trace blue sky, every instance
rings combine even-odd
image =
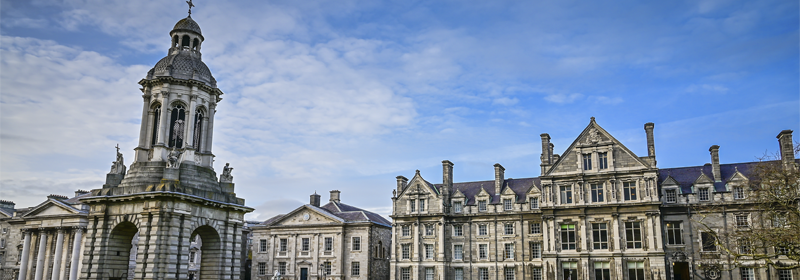
[[[658,167],[693,166],[709,162],[708,146],[720,145],[721,162],[744,162],[777,150],[776,134],[785,128],[800,131],[799,6],[797,1],[508,1],[336,1],[196,1],[193,16],[204,32],[203,57],[225,94],[216,114],[214,148],[217,170],[230,161],[238,194],[257,210],[247,218],[260,221],[308,202],[308,195],[316,191],[326,199],[329,190],[341,189],[343,202],[388,215],[391,210],[391,194],[397,174],[411,177],[418,168],[430,182],[441,182],[441,159],[455,162],[455,181],[491,180],[494,162],[504,164],[507,177],[519,178],[539,176],[540,133],[549,133],[560,154],[595,116],[598,123],[639,156],[646,154],[643,123],[654,122]],[[0,13],[0,199],[15,201],[20,208],[38,204],[48,194],[71,194],[74,190],[100,188],[114,156],[114,145],[119,143],[129,165],[137,142],[141,103],[137,82],[167,52],[171,27],[187,14],[184,1],[1,1]]]

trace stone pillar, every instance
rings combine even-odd
[[[61,269],[60,271],[61,264],[61,260],[63,248],[64,230],[59,228],[57,234],[56,243],[52,274],[51,275],[51,280],[59,280],[61,275]]]
[[[167,136],[167,132],[170,128],[168,127],[169,123],[169,112],[170,110],[168,102],[169,102],[169,94],[168,90],[169,88],[169,84],[164,84],[164,88],[161,92],[161,112],[160,123],[158,129],[158,134],[157,145],[161,145],[166,146],[165,140]]]
[[[70,272],[69,280],[78,280],[78,273],[80,266],[79,260],[80,254],[80,249],[82,245],[82,237],[83,231],[80,227],[75,229],[75,234],[73,242],[73,250],[71,259]]]
[[[207,137],[204,146],[207,147],[203,150],[208,153],[211,153],[212,149],[213,131],[214,122],[214,118],[216,110],[216,103],[213,102],[209,102],[209,109],[208,116],[209,114],[209,119],[207,123],[207,128],[206,135]]]
[[[150,120],[154,120],[155,114],[155,112],[148,112],[146,116],[147,118],[145,137],[147,139],[145,139],[143,147],[146,149],[152,148],[151,145],[151,140],[153,136],[154,138],[153,131],[153,127],[154,123]]]
[[[619,214],[617,213],[613,213],[612,216],[612,221],[611,225],[613,234],[613,237],[608,239],[612,242],[614,243],[610,244],[609,249],[613,251],[614,249],[614,245],[616,245],[616,250],[621,251],[623,247],[621,243],[622,239],[621,237],[619,227],[620,229],[619,220]]]
[[[34,280],[42,280],[43,276],[44,266],[46,254],[47,240],[47,233],[42,229],[40,232],[39,244],[39,248],[37,256],[37,263]]]
[[[25,280],[27,277],[28,263],[30,251],[31,243],[32,232],[27,230],[24,234],[23,249],[20,264],[19,272],[18,276],[18,280]]]
[[[139,143],[139,147],[144,148],[147,144],[147,129],[149,121],[148,117],[150,99],[151,95],[149,94],[142,95],[143,99],[143,106],[141,120],[140,130]]]

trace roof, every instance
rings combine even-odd
[[[207,65],[201,59],[200,55],[191,50],[179,50],[172,53],[158,61],[152,69],[148,72],[147,79],[153,79],[158,76],[168,76],[179,79],[190,80],[196,80],[202,82],[211,87],[216,87],[216,81]]]
[[[201,30],[198,24],[189,16],[189,17],[179,20],[175,25],[172,31],[189,31],[197,33],[202,36],[202,34]]]
[[[490,181],[484,181],[466,182],[454,183],[451,192],[452,193],[459,191],[464,194],[466,198],[465,205],[475,205],[475,197],[483,189],[492,197],[491,204],[496,204],[500,203],[500,197],[495,194],[495,184],[494,179]],[[540,189],[540,177],[535,177],[533,178],[511,179],[511,178],[504,180],[503,187],[501,191],[508,187],[517,195],[517,203],[522,203],[526,202],[526,197],[525,195],[530,189],[532,185]],[[442,184],[436,184],[437,189],[441,188]]]
[[[339,202],[330,202],[320,207],[334,215],[343,219],[346,223],[353,222],[370,222],[391,227],[391,222],[390,222],[378,214],[372,212]]]
[[[665,168],[659,169],[658,181],[660,185],[669,177],[673,178],[679,185],[681,189],[681,193],[692,193],[692,186],[697,179],[703,174],[713,180],[712,164],[707,164],[702,166],[696,166],[672,168]],[[715,191],[719,192],[726,191],[725,185],[733,176],[738,171],[747,177],[751,171],[759,162],[747,162],[745,163],[720,164],[721,182],[714,182]]]

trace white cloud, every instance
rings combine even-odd
[[[493,100],[493,104],[509,106],[513,105],[518,103],[520,101],[516,98],[502,97],[501,98],[497,98]]]
[[[728,88],[722,85],[716,84],[704,84],[696,85],[698,84],[693,84],[686,88],[686,92],[691,93],[718,93],[723,94],[728,92],[729,90]]]
[[[556,94],[551,94],[544,97],[544,99],[550,102],[556,103],[563,104],[571,103],[583,97],[583,95],[579,93],[554,93]]]

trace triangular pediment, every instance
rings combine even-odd
[[[712,184],[714,181],[704,173],[700,173],[702,174],[695,180],[694,184]]]
[[[71,206],[59,201],[51,199],[48,200],[29,211],[22,216],[26,218],[35,217],[52,216],[73,215],[82,213],[81,211]]]
[[[299,226],[321,224],[339,224],[344,223],[344,220],[330,213],[323,209],[309,205],[304,205],[283,216],[279,219],[271,223],[270,226]]]
[[[516,195],[516,194],[511,188],[507,187],[505,187],[501,193],[501,194],[505,196],[510,195]]]
[[[747,181],[750,179],[745,176],[745,175],[738,171],[738,168],[735,172],[727,181],[730,182],[742,183]]]
[[[454,198],[464,198],[466,197],[460,190],[456,190],[454,194],[451,196]]]
[[[529,195],[536,195],[541,194],[541,192],[539,188],[534,184],[532,184],[532,185],[529,189],[527,193]]]
[[[679,184],[673,177],[669,176],[662,182],[662,186],[678,186]]]
[[[477,197],[490,197],[490,195],[482,186],[480,192],[475,196]]]
[[[438,196],[436,189],[433,184],[430,183],[423,179],[418,170],[415,175],[409,182],[406,187],[401,193],[398,197],[405,195],[421,195],[430,194]]]

